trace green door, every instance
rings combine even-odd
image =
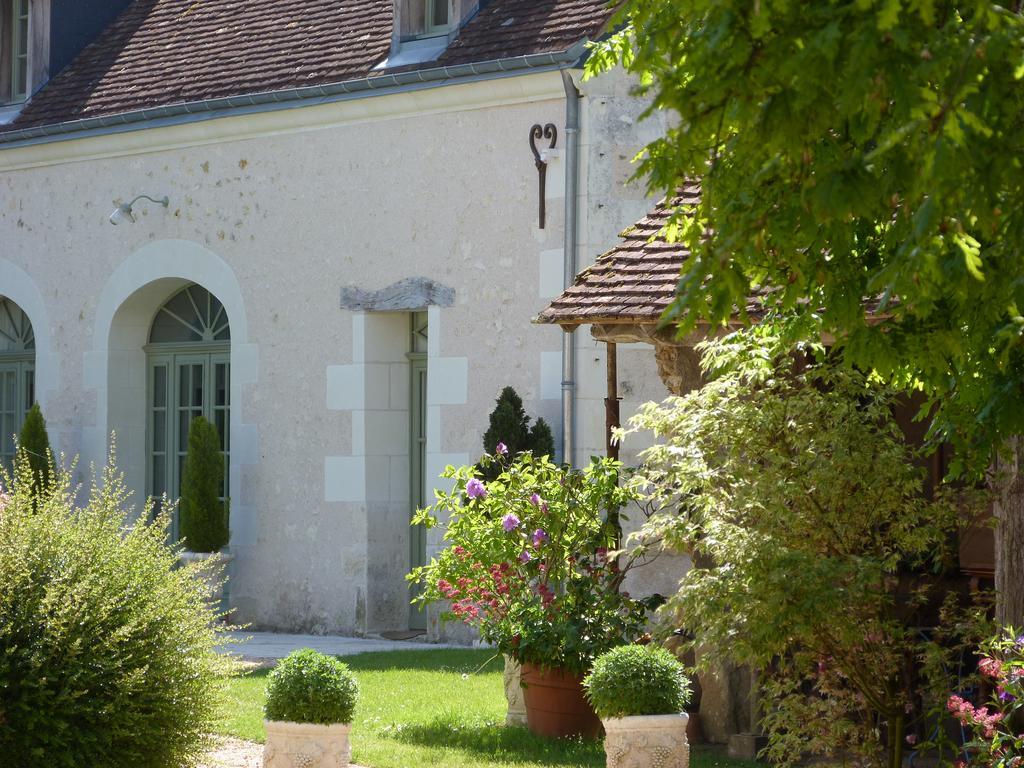
[[[411,378],[410,401],[410,518],[417,510],[429,505],[426,488],[427,404],[427,360],[426,347],[427,317],[425,312],[417,312],[412,315],[412,342],[409,357]],[[412,526],[410,533],[410,569],[426,565],[426,529],[422,526]],[[410,605],[409,629],[426,630],[426,613],[418,605]],[[413,586],[409,598],[413,598],[419,593],[419,587]]]

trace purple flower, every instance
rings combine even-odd
[[[1016,700],[1016,696],[1010,693],[1001,687],[998,687],[998,697],[1000,701],[1004,702],[1010,702]]]
[[[487,495],[487,490],[483,482],[476,478],[473,478],[468,481],[466,488],[467,495],[471,498],[485,498]]]
[[[502,442],[500,442],[496,445],[495,452],[498,455],[506,455],[508,452],[508,447]]]
[[[514,513],[508,513],[502,520],[503,529],[507,532],[513,532],[520,524],[520,520]]]
[[[542,529],[538,528],[533,534],[533,546],[538,549],[544,542],[548,540],[548,534]]]
[[[530,497],[529,502],[535,507],[540,507],[542,500],[538,493],[533,493]]]
[[[528,563],[532,559],[532,555],[528,551],[524,550],[520,555],[518,559],[522,563]]]

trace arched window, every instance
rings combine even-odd
[[[226,311],[218,299],[201,286],[192,285],[178,292],[158,310],[153,322],[147,347],[148,373],[148,490],[150,495],[158,498],[164,494],[173,499],[179,498],[181,477],[188,445],[189,427],[196,417],[203,416],[217,427],[225,457],[225,498],[227,490],[230,449],[230,327]],[[177,539],[177,529],[171,533]]]
[[[20,431],[26,414],[35,400],[34,366],[35,362],[35,341],[31,322],[18,305],[4,297],[0,297],[0,460],[9,470],[12,466],[15,454],[16,436]]]

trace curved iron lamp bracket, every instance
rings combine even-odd
[[[546,174],[547,164],[536,144],[537,140],[549,139],[550,143],[547,149],[552,150],[556,147],[558,133],[555,125],[551,122],[543,126],[539,123],[532,126],[529,139],[531,150],[534,156],[539,179],[539,228],[544,230],[546,214],[545,204],[546,184]]]

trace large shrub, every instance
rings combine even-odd
[[[620,590],[628,570],[641,559],[608,554],[614,548],[615,531],[606,521],[607,513],[639,499],[635,489],[620,486],[621,464],[608,460],[595,460],[584,470],[576,472],[525,452],[512,458],[508,455],[484,456],[480,465],[496,474],[494,481],[482,482],[478,466],[448,467],[442,476],[456,481],[450,493],[438,492],[435,506],[419,511],[413,522],[433,528],[446,520],[445,542],[448,546],[431,563],[414,571],[408,578],[424,587],[416,602],[448,601],[450,607],[442,616],[457,619],[477,628],[483,639],[520,662],[582,674],[588,671],[595,657],[615,646],[632,642],[643,633],[651,600],[636,600]]]
[[[870,377],[833,363],[821,350],[805,349],[794,360],[765,329],[757,329],[702,346],[707,385],[683,397],[647,406],[633,425],[655,432],[658,443],[645,454],[644,482],[656,489],[663,510],[652,517],[642,536],[690,553],[699,565],[686,574],[670,607],[700,644],[705,661],[731,661],[764,669],[765,698],[773,703],[762,721],[771,738],[767,756],[777,763],[794,764],[810,754],[857,756],[866,765],[900,766],[905,747],[935,729],[934,713],[954,664],[939,663],[943,647],[919,628],[938,625],[944,631],[958,625],[956,605],[946,603],[948,622],[938,621],[939,607],[951,592],[947,578],[957,575],[956,533],[970,509],[970,499],[940,487],[928,498],[916,455],[894,419],[895,395]]]
[[[201,416],[193,420],[189,432],[188,449],[182,476],[180,507],[180,534],[188,548],[195,552],[217,552],[229,542],[228,513],[228,503],[223,498],[225,460],[220,445],[220,437],[215,426]]]
[[[15,482],[5,476],[4,485],[13,489],[0,509],[0,764],[21,768],[174,768],[192,764],[200,757],[218,715],[220,661],[214,650],[218,640],[213,611],[206,606],[207,587],[192,575],[192,568],[177,568],[177,552],[167,546],[168,516],[162,512],[150,524],[148,510],[137,516],[126,504],[128,495],[116,470],[107,469],[91,490],[86,506],[76,507],[68,473],[58,470],[51,489],[34,500],[27,461],[17,461]]]
[[[50,487],[54,471],[53,458],[51,450],[45,420],[37,402],[31,408],[27,414],[20,433],[18,443],[18,451],[24,453],[31,471],[31,486],[35,495],[41,495]]]
[[[299,723],[328,724],[351,723],[358,697],[358,683],[348,666],[332,657],[307,648],[292,652],[270,673],[266,692],[265,715],[268,720]]]
[[[587,697],[598,716],[604,719],[635,716],[677,714],[682,712],[690,699],[690,685],[682,664],[667,650],[658,646],[629,645],[612,649],[596,659],[591,672],[584,681]]]

